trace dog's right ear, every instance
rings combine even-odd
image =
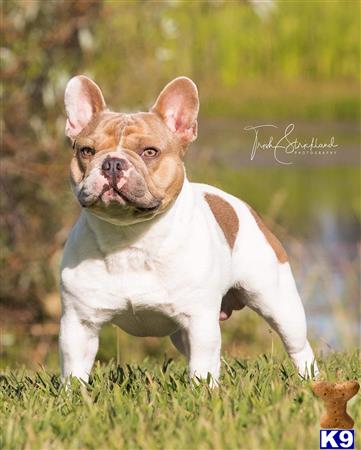
[[[73,139],[80,133],[96,114],[103,110],[106,106],[101,90],[92,80],[85,76],[81,75],[72,78],[68,83],[65,90],[64,99],[67,118],[65,131],[67,136]]]

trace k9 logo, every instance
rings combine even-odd
[[[320,430],[320,449],[354,449],[354,430],[329,430],[323,429],[325,430]]]

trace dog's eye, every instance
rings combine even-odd
[[[88,158],[94,155],[95,154],[95,150],[93,148],[89,147],[82,147],[80,150],[81,156],[85,158]]]
[[[152,147],[150,147],[145,149],[144,149],[141,154],[142,157],[149,158],[154,158],[159,152],[160,151]]]

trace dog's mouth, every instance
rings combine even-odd
[[[141,212],[152,212],[157,210],[161,204],[161,200],[152,197],[152,199],[148,202],[138,198],[130,192],[123,190],[118,189],[116,185],[112,184],[105,184],[101,192],[98,197],[94,203],[96,203],[100,200],[107,206],[111,203],[115,203],[124,206],[128,206],[133,207],[136,211]]]
[[[97,201],[102,200],[104,203],[115,202],[122,204],[126,204],[126,200],[119,189],[117,189],[115,185],[113,185],[105,184],[102,190],[97,199]]]

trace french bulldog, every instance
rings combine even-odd
[[[69,81],[65,90],[66,130],[74,151],[70,166],[71,187],[83,210],[66,243],[61,270],[62,314],[59,340],[62,376],[66,378],[71,375],[87,381],[98,349],[98,335],[103,324],[111,322],[133,336],[169,336],[173,344],[187,358],[190,376],[204,379],[208,377],[216,384],[220,373],[221,332],[219,322],[230,317],[233,311],[247,306],[261,315],[280,336],[288,353],[302,376],[318,373],[313,352],[307,339],[305,314],[284,248],[251,207],[239,199],[212,186],[188,182],[183,162],[190,142],[196,140],[199,103],[197,87],[188,77],[175,78],[163,89],[150,111],[130,114],[114,112],[107,108],[100,88],[86,76],[76,76]]]

